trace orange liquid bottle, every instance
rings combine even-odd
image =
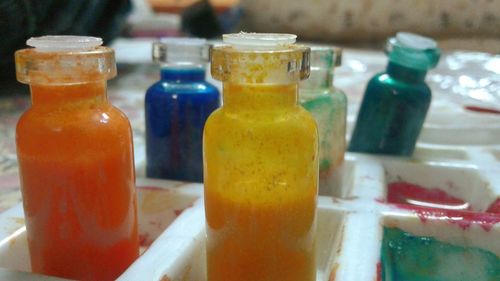
[[[17,79],[21,82],[30,84],[32,99],[32,107],[22,115],[17,125],[16,142],[32,271],[44,274],[79,280],[115,280],[139,255],[132,135],[127,117],[108,102],[106,95],[106,81],[116,75],[116,69],[113,49],[100,46],[100,38],[67,36],[59,37],[47,36],[28,40],[28,44],[37,47],[20,50],[16,54]]]
[[[310,49],[293,44],[295,35],[259,34],[242,34],[225,35],[224,40],[233,46],[215,47],[212,52],[211,72],[214,78],[223,81],[223,106],[212,114],[207,121],[204,130],[204,166],[205,202],[207,229],[207,281],[316,281],[315,244],[316,202],[318,187],[318,137],[316,124],[312,116],[298,104],[298,81],[309,74],[308,55]]]

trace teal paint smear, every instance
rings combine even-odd
[[[382,274],[382,281],[500,281],[500,258],[493,253],[476,247],[463,247],[439,241],[432,237],[420,236],[416,236],[396,228],[390,228],[384,227],[384,233],[381,252]]]
[[[320,143],[320,172],[328,172],[333,164],[338,164],[334,158],[344,154],[345,146],[345,132],[347,99],[343,92],[335,88],[319,89],[312,94],[305,90],[301,91],[301,105],[312,114],[317,123]],[[337,151],[332,155],[332,150]]]

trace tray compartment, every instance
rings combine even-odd
[[[385,201],[390,203],[405,204],[421,207],[430,207],[448,209],[467,209],[475,211],[484,211],[496,200],[497,196],[494,186],[482,176],[476,166],[468,164],[430,163],[421,163],[407,162],[395,160],[385,160],[383,163],[386,177],[385,194]]]
[[[467,224],[454,222],[453,219],[462,219],[459,213],[449,215],[426,213],[425,220],[421,215],[411,214],[404,214],[391,212],[384,217],[383,224],[383,238],[381,246],[381,281],[404,280],[409,281],[432,280],[440,281],[457,280],[469,280],[482,281],[499,280],[500,274],[500,246],[497,242],[500,234],[500,217],[489,214],[479,214],[475,217],[466,219]],[[488,216],[491,223],[485,228],[483,215]]]

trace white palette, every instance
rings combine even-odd
[[[317,280],[366,281],[377,280],[384,226],[395,227],[417,236],[431,236],[440,241],[460,246],[484,249],[500,257],[500,223],[494,224],[487,232],[480,221],[466,221],[469,226],[464,230],[460,223],[460,217],[429,215],[424,220],[418,212],[384,203],[389,182],[402,181],[430,188],[438,188],[469,203],[473,210],[483,212],[500,197],[500,147],[459,147],[419,146],[413,159],[372,156],[361,154],[347,153],[342,173],[343,177],[337,188],[321,190],[318,202],[318,269]],[[184,184],[179,182],[138,179],[140,234],[144,245],[151,245],[136,262],[129,267],[118,280],[134,280],[205,281],[205,256],[204,252],[205,234],[203,199],[203,188],[201,184]],[[19,205],[0,215],[0,268],[29,272],[30,268],[21,205]],[[0,276],[8,274],[10,280],[44,280],[30,279],[23,273],[1,270]]]

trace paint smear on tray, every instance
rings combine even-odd
[[[417,185],[405,182],[395,182],[388,185],[387,203],[403,204],[416,205],[414,206],[433,208],[456,210],[471,210],[469,203],[457,198],[438,188],[427,188]]]
[[[384,234],[381,252],[382,276],[382,280],[428,281],[429,280],[439,281],[454,280],[465,280],[484,281],[499,280],[500,272],[500,258],[492,252],[476,247],[466,247],[443,242],[432,237],[422,236],[417,236],[397,228],[392,228],[384,227]]]

